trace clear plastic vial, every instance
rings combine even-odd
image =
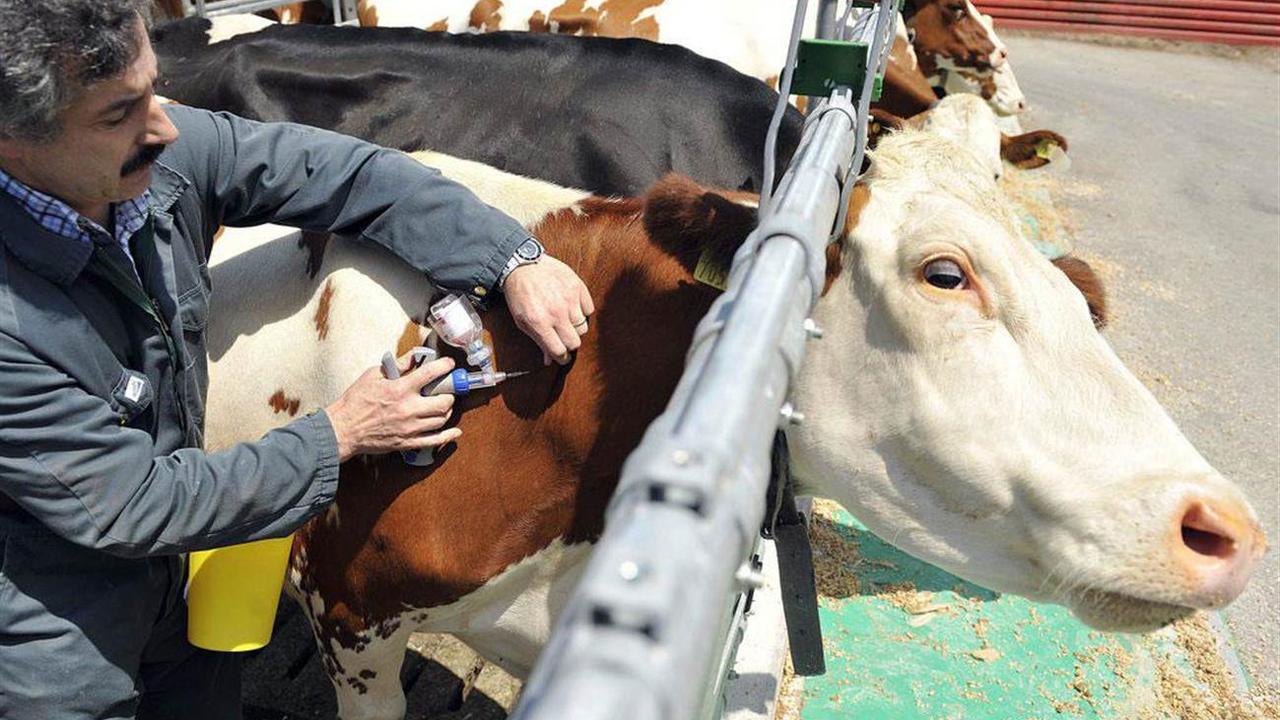
[[[455,294],[449,294],[431,306],[429,313],[430,324],[441,340],[451,345],[466,350],[468,365],[480,368],[485,374],[491,374],[492,351],[483,340],[483,329],[478,314],[469,301],[463,296]]]

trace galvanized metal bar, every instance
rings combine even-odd
[[[835,39],[838,0],[818,0],[817,16],[816,21],[816,36],[819,38],[830,39]]]
[[[855,37],[869,43],[872,62],[856,109],[852,89],[838,88],[813,118],[761,224],[736,254],[726,289],[697,327],[684,373],[663,414],[656,419],[626,463],[606,517],[606,530],[511,716],[520,720],[690,720],[716,714],[725,643],[734,615],[734,604],[750,574],[748,560],[763,518],[772,436],[780,424],[797,416],[784,404],[803,357],[807,337],[803,324],[820,291],[825,270],[824,252],[848,181],[860,161],[870,93],[895,21],[897,0],[879,0],[872,20],[855,29]]]
[[[252,13],[277,7],[288,3],[283,0],[187,0],[186,7],[186,14],[202,17],[213,17],[243,13]]]

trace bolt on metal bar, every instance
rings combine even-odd
[[[838,87],[816,112],[760,224],[735,256],[727,287],[696,328],[685,371],[668,404],[626,462],[606,516],[606,528],[511,716],[519,720],[683,720],[716,716],[726,637],[731,634],[735,598],[740,597],[747,562],[763,518],[772,436],[781,424],[799,419],[786,401],[812,333],[805,321],[820,292],[825,271],[825,250],[847,188],[860,166],[871,92],[893,30],[898,0],[880,0],[854,30],[854,39],[869,43],[869,68],[860,94]]]

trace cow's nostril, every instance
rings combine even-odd
[[[1169,536],[1173,566],[1177,568],[1186,592],[1173,602],[1195,608],[1221,608],[1240,595],[1266,549],[1266,541],[1248,505],[1228,495],[1202,495],[1189,499],[1174,516],[1175,524]]]
[[[1198,555],[1220,559],[1229,559],[1236,551],[1236,542],[1213,516],[1212,512],[1198,502],[1192,504],[1183,516],[1181,524],[1181,534],[1184,545]]]
[[[1182,529],[1183,543],[1193,551],[1202,556],[1224,559],[1229,558],[1234,549],[1234,543],[1230,539],[1215,533],[1200,530],[1184,525]]]

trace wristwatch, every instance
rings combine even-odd
[[[536,263],[546,253],[543,246],[535,237],[529,237],[518,245],[499,276],[498,283],[500,288],[512,271],[519,267]]]

